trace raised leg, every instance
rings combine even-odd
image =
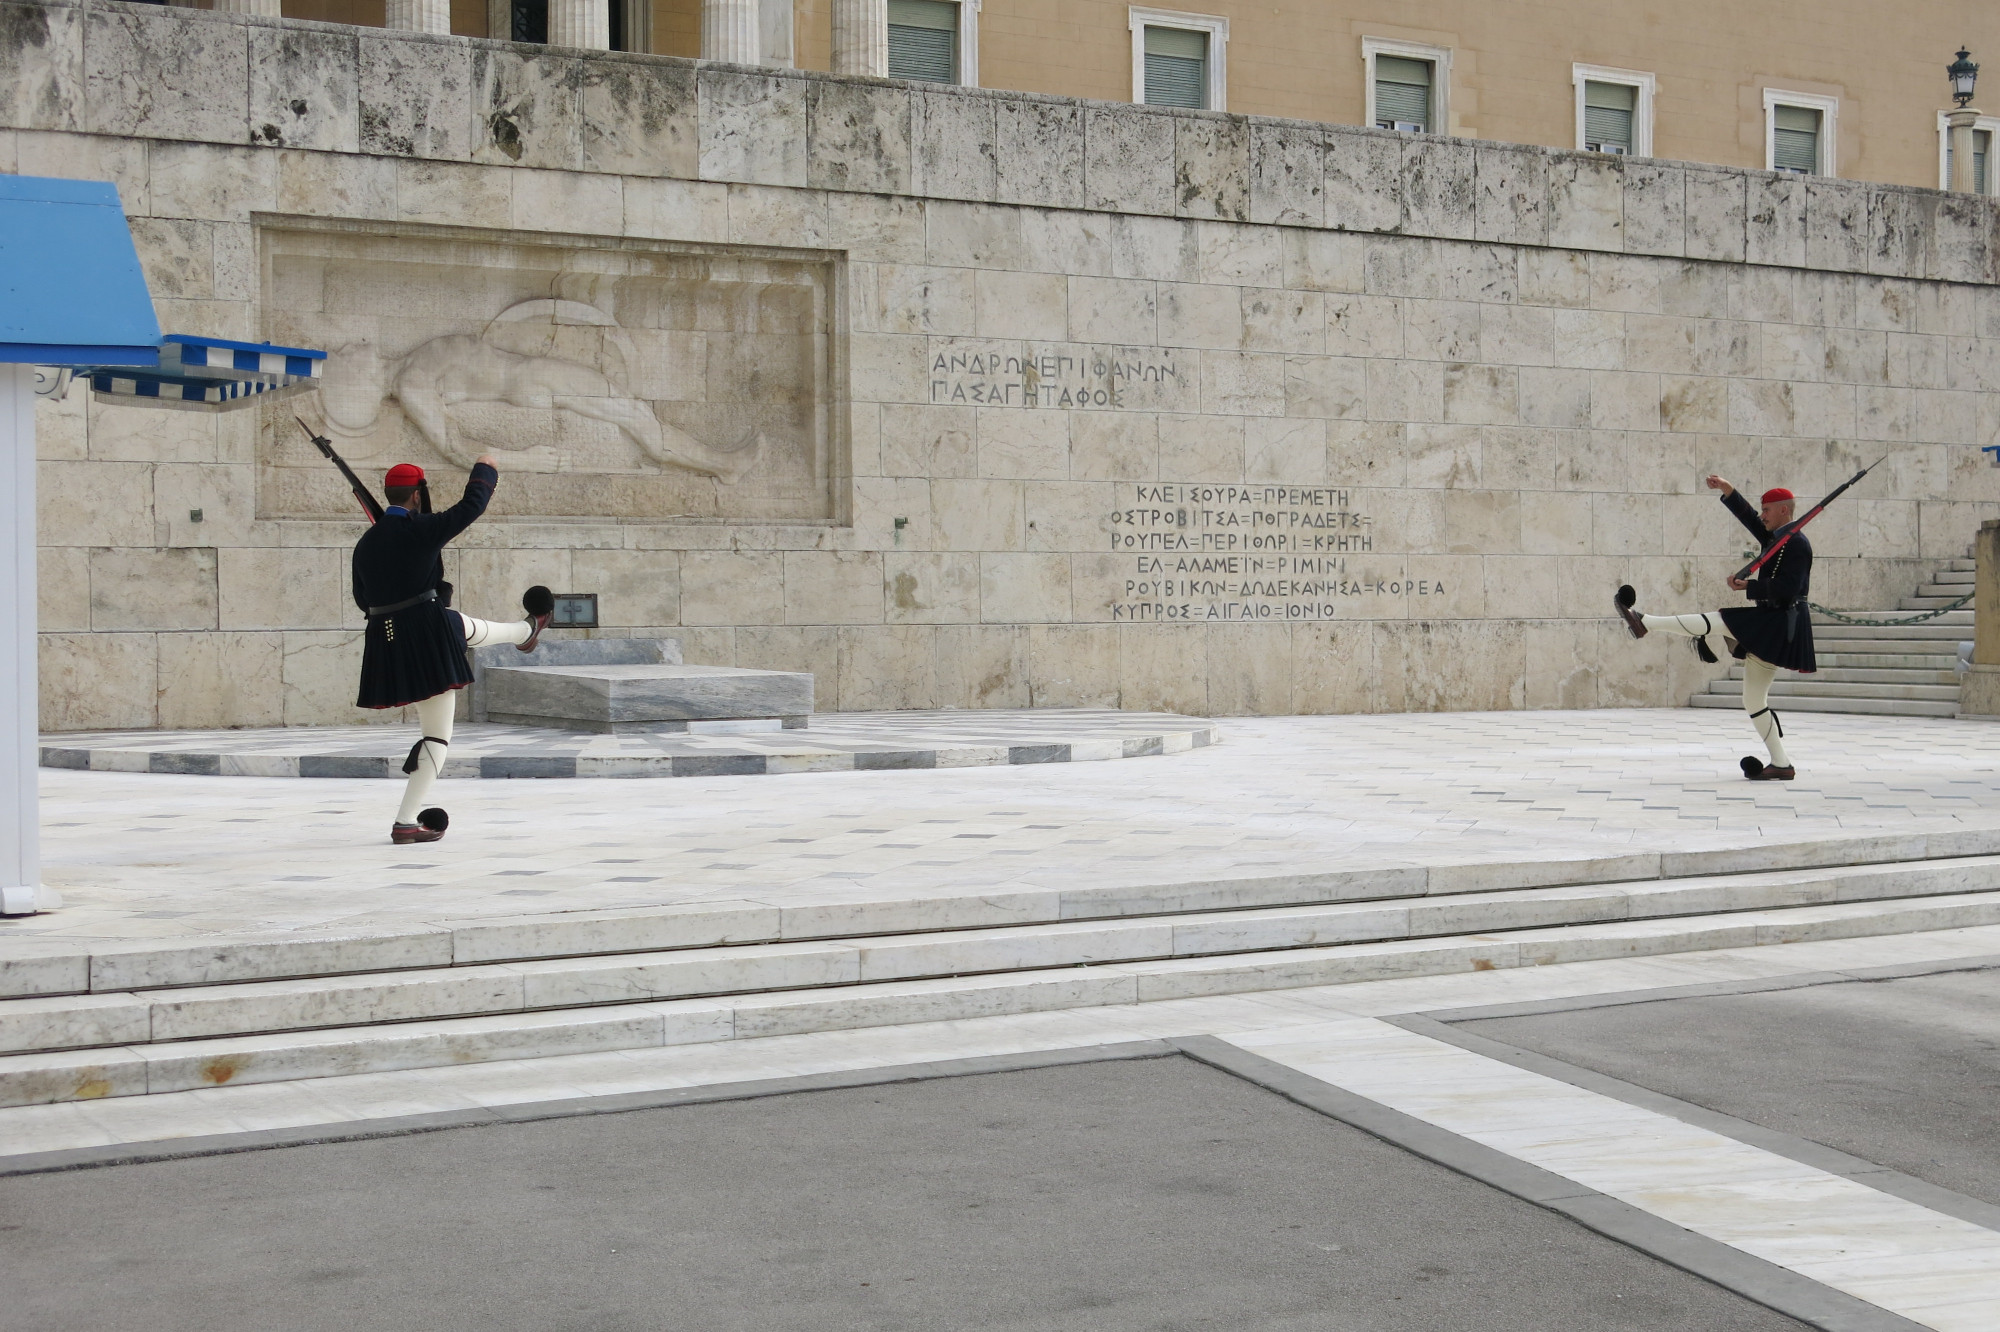
[[[535,625],[529,620],[494,622],[477,619],[460,613],[460,618],[464,627],[467,647],[478,647],[496,643],[518,645],[526,642],[533,633]]]
[[[1641,620],[1648,632],[1664,632],[1669,634],[1699,639],[1724,630],[1724,625],[1719,613],[1713,612],[1671,615],[1641,615]]]

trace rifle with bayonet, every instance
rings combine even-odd
[[[1774,539],[1759,555],[1748,563],[1733,576],[1735,580],[1747,582],[1763,565],[1773,558],[1786,543],[1844,492],[1855,484],[1887,458],[1886,454],[1882,459],[1862,469],[1826,496],[1803,516],[1783,525],[1772,534]]]
[[[294,416],[321,454],[333,463],[347,481],[356,499],[372,524],[380,521],[384,513],[383,507],[366,485],[340,455],[335,451],[327,437],[315,433],[302,419]]]

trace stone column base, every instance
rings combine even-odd
[[[2000,719],[2000,665],[1975,664],[1970,666],[1961,683],[1959,715],[1965,717]]]

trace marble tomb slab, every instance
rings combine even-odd
[[[803,728],[813,709],[813,676],[809,673],[663,663],[656,664],[490,667],[485,674],[485,701],[488,720],[606,732],[622,730],[684,730],[701,721],[778,719],[786,729]]]

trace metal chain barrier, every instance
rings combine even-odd
[[[1870,627],[1892,627],[1921,623],[1938,617],[1964,606],[1973,600],[1975,593],[1968,594],[1944,606],[1906,618],[1892,619],[1877,619],[1853,616],[1827,608],[1816,603],[1808,602],[1809,610],[1845,624]]]

